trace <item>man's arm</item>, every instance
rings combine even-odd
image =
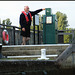
[[[19,20],[22,30],[25,31],[24,29],[26,24],[26,20],[24,19],[24,15],[22,13],[20,16],[20,20]]]
[[[21,14],[20,16],[20,20],[19,21],[22,28],[25,27],[26,23],[26,20],[24,14]]]
[[[21,13],[20,18],[20,20],[19,21],[22,29],[23,27],[23,15]]]
[[[45,10],[45,8],[43,9],[39,9],[35,11],[30,11],[31,15],[33,16],[38,13],[42,11],[43,10]]]

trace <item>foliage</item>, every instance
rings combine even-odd
[[[7,19],[2,21],[2,24],[6,25],[4,24],[8,25],[11,25],[12,23],[8,17]]]
[[[11,25],[12,23],[9,18],[8,18],[4,20],[3,19],[2,24],[7,25]],[[7,28],[12,28],[10,27],[6,27]],[[4,28],[5,28],[5,26],[3,26]]]
[[[69,26],[68,23],[66,14],[60,13],[62,12],[57,12],[56,15],[57,15],[58,25],[58,30],[65,30],[67,26],[68,27]]]
[[[64,35],[64,43],[71,43],[72,41],[72,35]],[[65,33],[71,33],[73,31],[65,31]],[[66,28],[66,30],[73,30],[70,28]]]
[[[58,30],[71,30],[71,28],[66,28],[70,25],[68,25],[67,15],[62,13],[58,11],[56,14],[58,22]],[[69,43],[72,38],[72,35],[64,35],[64,43]],[[71,33],[71,31],[65,31],[65,33]]]

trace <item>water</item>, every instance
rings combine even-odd
[[[71,69],[59,69],[46,71],[45,70],[41,71],[42,70],[32,71],[28,71],[16,72],[12,72],[4,73],[0,73],[0,75],[75,75],[75,69],[73,68]]]

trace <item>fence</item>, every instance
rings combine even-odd
[[[20,27],[13,26],[0,24],[0,43],[4,44],[2,40],[2,33],[5,28],[8,32],[9,36],[9,41],[8,45],[21,45],[22,41],[22,36],[20,34]],[[39,39],[39,44],[40,44],[44,43],[42,41],[42,31],[39,31],[39,37],[38,36],[38,31],[36,30],[35,29],[36,34],[35,32],[35,44],[38,44],[38,37]],[[32,29],[30,33],[32,34],[30,34],[30,38],[31,38],[27,44],[34,44],[34,33]]]
[[[13,26],[0,24],[0,43],[4,44],[2,38],[2,33],[5,28],[8,32],[9,36],[9,41],[8,45],[21,45],[22,41],[22,36],[20,34],[20,27]],[[72,43],[72,41],[75,37],[75,30],[58,30],[58,44],[61,44],[59,43],[63,44],[64,42],[63,43],[64,39],[63,40],[64,36],[62,35],[72,35],[72,39],[70,39],[69,43]],[[35,30],[35,44],[39,44],[43,44],[43,31],[41,31]],[[31,38],[27,44],[33,45],[34,43],[34,30],[31,30],[30,38]],[[68,32],[69,31],[71,32]],[[39,35],[38,36],[38,34],[39,34]],[[39,40],[39,43],[38,42]]]
[[[72,43],[75,38],[75,30],[58,30],[58,43],[64,43],[64,35],[70,35],[68,36],[72,35],[71,36],[69,39],[69,43],[68,41],[69,44]],[[68,39],[67,37],[66,39]]]

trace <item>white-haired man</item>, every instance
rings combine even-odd
[[[30,38],[30,28],[32,19],[32,15],[33,16],[38,13],[42,11],[43,10],[45,10],[45,8],[43,9],[39,9],[35,11],[29,11],[29,7],[27,6],[24,7],[24,12],[23,10],[20,16],[20,20],[21,30],[21,36],[23,36],[22,42],[23,40],[22,45],[25,45],[26,43]]]

